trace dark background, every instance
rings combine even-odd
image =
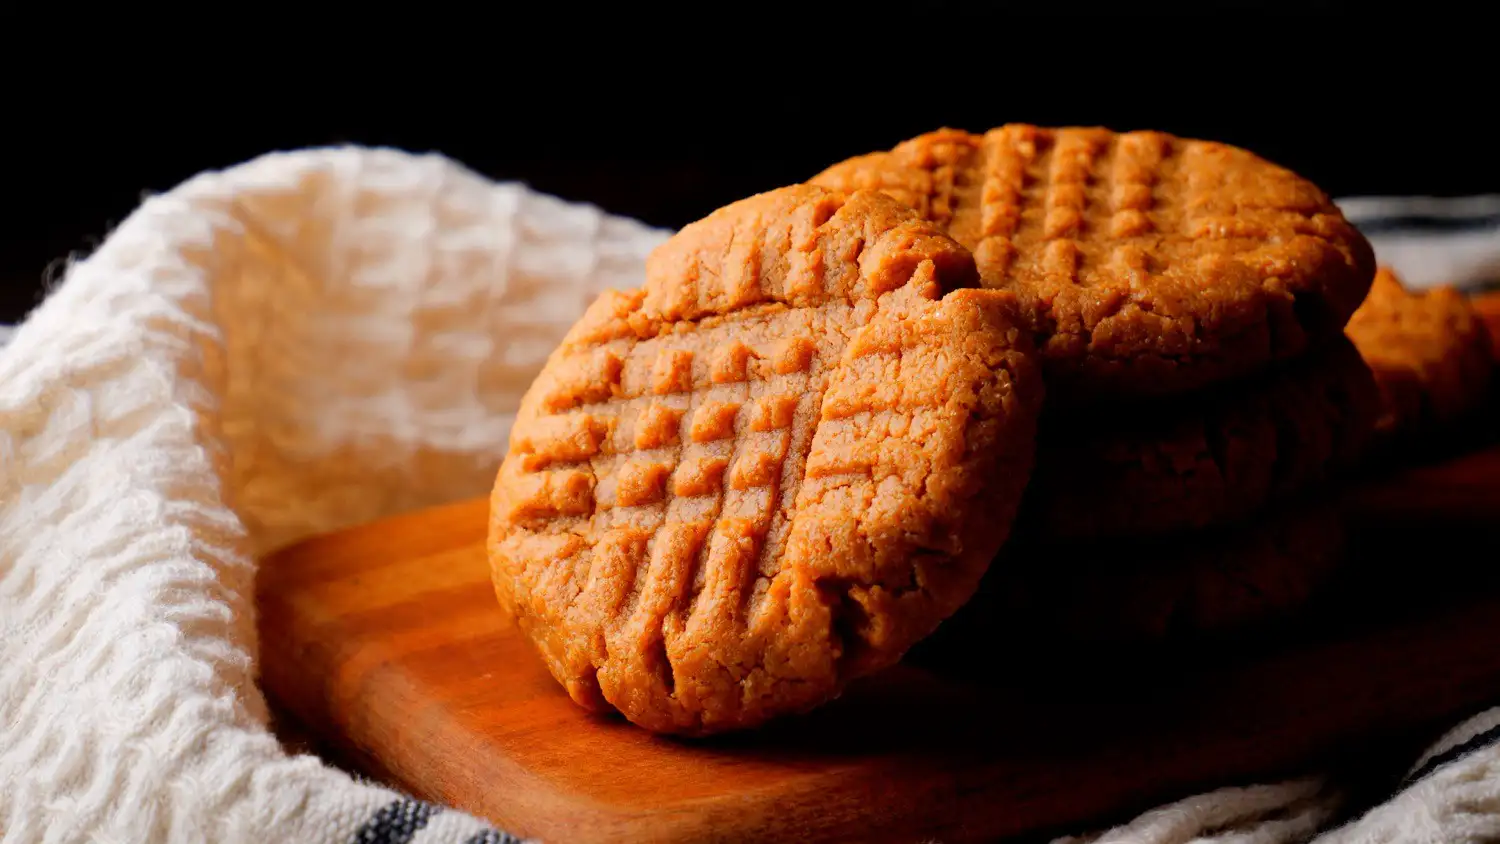
[[[263,78],[225,95],[196,94],[177,76],[154,92],[110,93],[107,76],[89,101],[67,105],[44,96],[13,106],[0,145],[4,166],[0,203],[0,321],[15,321],[34,305],[69,254],[85,254],[150,191],[166,190],[203,169],[226,167],[270,150],[356,142],[442,152],[493,178],[522,180],[544,191],[673,228],[736,198],[806,178],[830,163],[944,125],[978,130],[1010,121],[1155,129],[1240,144],[1310,177],[1332,195],[1413,194],[1454,195],[1500,191],[1500,159],[1493,129],[1494,52],[1462,42],[1464,27],[1409,20],[1352,30],[1340,3],[1302,5],[1333,13],[1220,17],[1190,37],[1160,21],[1118,35],[1125,23],[975,19],[971,28],[983,36],[1009,29],[1027,32],[1023,43],[990,53],[946,38],[892,39],[888,49],[839,52],[839,61],[796,51],[727,70],[656,48],[620,65],[589,59],[573,77],[541,72],[536,56],[486,65],[482,77],[464,67],[420,79],[382,64],[275,84]]]

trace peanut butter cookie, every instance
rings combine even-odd
[[[1339,337],[1317,353],[1245,382],[1233,382],[1193,395],[1113,407],[1107,415],[1067,410],[1043,414],[1037,462],[1026,505],[1028,516],[1037,520],[1038,531],[1053,540],[1154,535],[1243,521],[1273,502],[1353,469],[1369,450],[1379,407],[1379,394],[1369,369],[1349,340]]]
[[[496,593],[574,701],[593,710],[615,710],[649,730],[692,735],[749,727],[778,715],[806,710],[834,697],[849,680],[891,664],[967,600],[1005,539],[1033,461],[1035,426],[1044,388],[1028,334],[1015,320],[1013,296],[979,288],[971,254],[912,211],[878,192],[837,193],[801,185],[743,199],[685,228],[650,256],[643,290],[604,294],[570,331],[524,398],[493,493],[488,547]]]
[[[964,609],[951,633],[989,641],[1011,629],[1055,642],[1129,644],[1195,638],[1241,631],[1293,613],[1309,603],[1335,576],[1346,555],[1346,532],[1334,506],[1326,502],[1299,501],[1295,507],[1278,508],[1252,523],[1184,535],[1133,541],[1109,541],[1061,548],[1017,542],[1006,548],[969,606]]]
[[[1492,377],[1491,339],[1485,323],[1464,294],[1448,285],[1417,293],[1407,290],[1392,269],[1380,267],[1369,295],[1347,325],[1347,333],[1371,368],[1381,393],[1382,410],[1377,427],[1383,437],[1399,437],[1433,431],[1457,421],[1485,400]]]
[[[1037,338],[1053,401],[1086,402],[1114,396],[1176,394],[1258,371],[1273,362],[1297,357],[1324,337],[1337,335],[1367,292],[1375,269],[1371,247],[1319,188],[1291,172],[1232,146],[1154,133],[1007,125],[979,135],[945,128],[907,141],[892,149],[846,160],[813,177],[809,182],[838,190],[879,189],[914,208],[973,251],[985,287],[1014,291]]]

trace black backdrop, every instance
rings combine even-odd
[[[1260,27],[1256,33],[1281,33],[1273,44],[1248,36],[1161,64],[1172,56],[1111,53],[1106,38],[1077,48],[1061,74],[1025,55],[1007,55],[1003,74],[981,72],[995,63],[944,59],[938,66],[894,74],[883,64],[825,80],[813,61],[782,79],[719,78],[713,70],[692,67],[587,69],[583,76],[532,80],[525,62],[492,72],[522,82],[505,89],[408,81],[407,94],[368,96],[375,83],[350,75],[302,83],[261,99],[197,97],[178,85],[158,97],[98,98],[86,108],[66,109],[42,99],[33,114],[11,112],[13,131],[0,138],[5,168],[0,213],[0,321],[15,321],[39,299],[48,268],[67,255],[87,251],[149,191],[165,190],[204,169],[228,166],[263,152],[321,144],[362,143],[443,152],[494,178],[523,180],[538,189],[669,227],[680,226],[735,198],[805,178],[829,163],[945,124],[977,130],[1008,121],[1152,128],[1239,144],[1302,173],[1335,195],[1500,193],[1500,161],[1488,103],[1497,76],[1480,54],[1466,67],[1419,62],[1381,47],[1396,29],[1374,34],[1311,25],[1299,17]],[[94,109],[115,107],[110,135],[100,136]],[[1430,39],[1424,49],[1460,53]],[[1045,46],[1068,41],[1042,33]]]

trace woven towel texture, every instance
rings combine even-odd
[[[309,757],[287,757],[264,728],[267,709],[254,683],[253,559],[304,535],[486,490],[504,447],[511,417],[532,374],[588,300],[603,287],[638,285],[645,255],[665,234],[514,186],[495,186],[439,158],[348,148],[271,156],[221,174],[207,174],[143,205],[26,321],[0,356],[0,744],[0,825],[4,841],[349,841],[398,795],[357,782]],[[448,812],[423,824],[419,841],[467,841],[483,825]]]

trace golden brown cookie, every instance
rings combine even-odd
[[[685,228],[650,256],[644,290],[603,295],[571,330],[526,395],[493,494],[488,548],[497,595],[575,701],[594,710],[617,709],[635,723],[662,733],[704,734],[746,727],[829,700],[852,678],[888,666],[968,599],[1006,536],[1033,461],[1035,426],[1043,389],[1027,332],[1016,326],[1013,296],[970,287],[978,282],[970,253],[907,208],[875,191],[844,195],[802,185],[736,202]]]
[[[907,141],[890,150],[857,157],[828,168],[809,182],[840,190],[879,189],[915,208],[973,251],[985,286],[1014,291],[1039,341],[1051,397],[1073,403],[1113,396],[1181,393],[1246,374],[1301,354],[1324,337],[1336,335],[1365,296],[1375,269],[1371,246],[1315,184],[1236,147],[1154,133],[1007,125],[979,135],[945,128]]]
[[[1447,285],[1418,293],[1407,290],[1393,271],[1381,266],[1367,298],[1345,329],[1374,373],[1383,401],[1378,428],[1383,436],[1403,436],[1437,429],[1455,422],[1484,401],[1489,389],[1492,369],[1491,340],[1486,325],[1464,294]]]
[[[990,638],[1000,632],[997,623],[1057,642],[1144,643],[1231,633],[1294,613],[1309,602],[1334,576],[1345,557],[1346,533],[1334,507],[1326,502],[1299,501],[1297,505],[1268,513],[1255,522],[1202,533],[1135,541],[1110,541],[1067,547],[1012,543],[987,576],[979,594],[960,616],[964,634]]]
[[[1243,521],[1275,500],[1311,487],[1356,466],[1369,447],[1380,400],[1371,372],[1350,341],[1340,337],[1319,352],[1246,382],[1234,382],[1192,395],[1111,407],[1096,413],[1069,407],[1045,412],[1039,435],[1038,457],[1025,508],[1040,532],[1054,540],[1153,535]]]

